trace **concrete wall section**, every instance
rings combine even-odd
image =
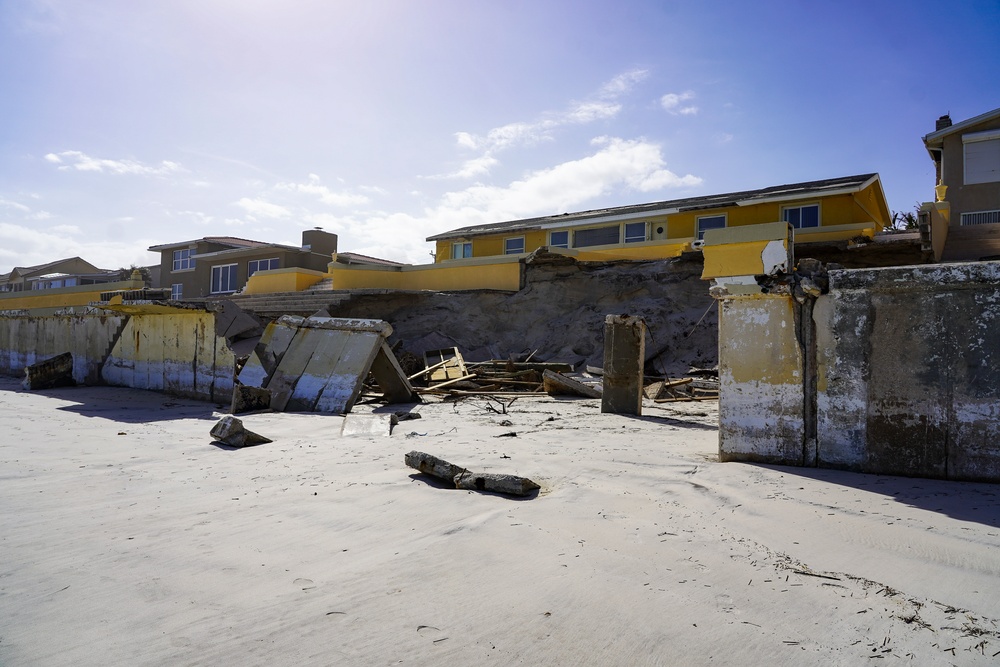
[[[1000,337],[996,334],[1000,312],[1000,263],[992,262],[856,271],[832,271],[830,289],[827,321],[817,328],[829,327],[819,345],[820,373],[818,431],[823,465],[857,465],[870,472],[977,480],[1000,480]]]
[[[120,315],[107,316],[86,315],[82,316],[0,316],[0,373],[11,376],[22,376],[25,367],[65,352],[72,353],[74,361],[73,376],[78,383],[95,384],[100,382],[100,367],[109,347],[129,317]]]
[[[795,332],[795,313],[789,298],[757,295],[722,300],[719,324],[720,356],[720,460],[763,461],[796,465],[803,463],[803,360]]]
[[[131,318],[103,367],[103,377],[108,384],[162,391],[176,395],[227,403],[231,400],[235,359],[224,338],[216,336],[214,315],[203,311],[188,311],[175,314],[136,315]]]

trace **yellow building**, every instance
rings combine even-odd
[[[579,260],[652,259],[672,257],[701,246],[707,230],[785,221],[795,229],[795,245],[813,242],[844,241],[861,236],[871,237],[890,221],[890,215],[878,173],[853,176],[771,187],[757,190],[696,197],[464,227],[428,237],[427,241],[436,243],[436,262],[482,257],[529,253],[541,247],[572,249]]]

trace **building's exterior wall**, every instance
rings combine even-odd
[[[815,396],[811,398],[804,382],[796,394],[794,378],[810,376],[796,356],[795,311],[808,312],[790,295],[724,296],[720,324],[720,453],[721,459],[794,463],[793,446],[797,440],[803,452],[801,463],[879,473],[1000,482],[1000,335],[1000,261],[976,263],[830,271],[830,292],[817,298],[812,313],[815,337],[815,371]],[[815,400],[815,461],[805,407]]]
[[[615,222],[596,222],[591,225],[570,226],[541,230],[513,231],[436,241],[436,262],[451,261],[453,243],[459,241],[472,242],[473,257],[495,256],[504,254],[504,239],[525,236],[525,253],[549,244],[549,232],[568,231],[571,245],[574,231],[617,224],[624,230],[625,223],[648,222],[647,243],[620,243],[603,246],[573,248],[585,260],[584,253],[600,253],[600,259],[641,259],[668,258],[679,254],[678,247],[696,240],[698,217],[725,215],[727,228],[781,221],[784,207],[814,204],[820,205],[820,228],[802,230],[802,242],[845,240],[861,235],[872,236],[889,222],[890,215],[880,190],[878,181],[857,193],[805,198],[794,200],[681,212],[668,215],[655,215]],[[658,227],[666,231],[662,234],[657,233]]]
[[[262,294],[269,294],[301,291],[309,288],[329,276],[324,272],[300,268],[284,268],[280,269],[255,273],[247,282],[242,293],[247,295]]]
[[[1000,118],[978,124],[943,138],[942,182],[948,187],[945,198],[951,207],[952,224],[958,225],[961,221],[961,213],[977,211],[1000,210],[1000,182],[973,184],[969,185],[965,184],[963,135],[977,132],[1000,129]]]

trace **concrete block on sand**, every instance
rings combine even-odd
[[[390,436],[392,428],[398,423],[398,417],[394,414],[350,414],[345,416],[341,429],[341,436],[353,436],[357,435],[366,436]]]
[[[230,446],[237,447],[243,447],[272,442],[272,440],[246,429],[240,419],[232,416],[225,416],[210,431],[211,436],[216,440]]]

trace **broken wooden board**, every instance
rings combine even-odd
[[[566,375],[548,370],[543,373],[543,382],[544,388],[547,394],[552,395],[575,396],[587,398],[602,398],[602,392],[596,388],[579,381]]]
[[[434,350],[424,352],[424,361],[426,367],[439,366],[429,374],[428,383],[443,382],[466,376],[468,372],[463,358],[457,347]]]
[[[527,478],[508,474],[484,473],[476,473],[424,452],[412,451],[405,455],[404,460],[407,466],[461,489],[499,493],[518,496],[526,496],[539,489],[540,485]]]

